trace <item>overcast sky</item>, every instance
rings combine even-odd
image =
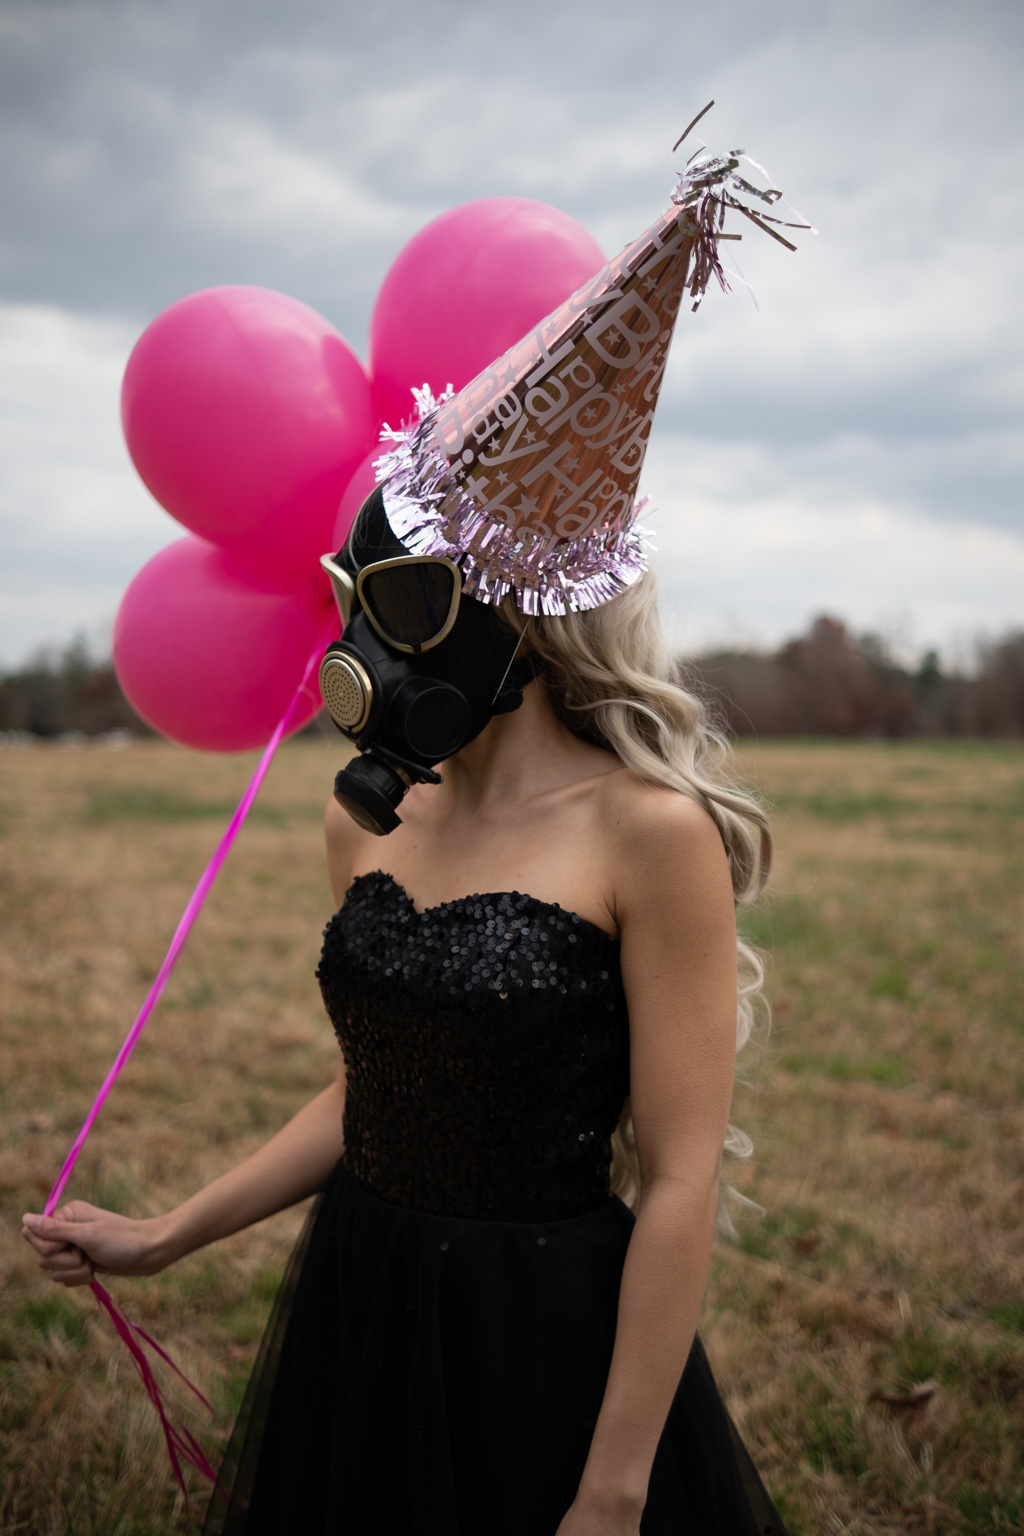
[[[504,193],[540,198],[570,211],[612,252],[652,221],[670,189],[669,145],[709,97],[718,105],[701,126],[711,148],[745,146],[821,230],[794,255],[755,237],[738,248],[759,309],[739,286],[680,320],[645,477],[659,509],[655,524],[665,612],[675,641],[690,649],[715,641],[776,642],[824,610],[891,635],[912,651],[934,643],[956,658],[976,636],[1024,623],[1024,520],[1021,434],[1024,261],[1019,104],[1024,16],[1019,0],[737,0],[700,6],[662,0],[322,0],[0,0],[0,666],[83,628],[100,644],[125,584],[145,558],[180,532],[136,480],[118,434],[118,382],[134,338],[162,308],[188,291],[223,283],[258,283],[296,295],[326,314],[361,354],[375,290],[396,250],[432,215],[471,198]]]

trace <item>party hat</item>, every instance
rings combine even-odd
[[[499,603],[511,592],[524,613],[560,614],[600,606],[636,580],[646,567],[647,535],[637,519],[645,503],[638,485],[678,311],[686,297],[695,310],[712,276],[729,289],[717,250],[720,240],[741,238],[722,229],[727,208],[736,210],[794,250],[771,226],[786,223],[767,212],[753,213],[742,197],[754,196],[770,207],[782,196],[776,188],[758,188],[738,173],[741,160],[765,174],[739,150],[724,156],[697,155],[680,175],[668,210],[585,285],[459,393],[434,400],[428,389],[414,391],[420,417],[410,428],[386,432],[396,446],[377,463],[387,517],[396,535],[412,553],[449,557],[461,568],[465,591],[488,603]]]

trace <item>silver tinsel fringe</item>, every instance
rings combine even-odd
[[[421,417],[412,426],[398,431],[385,427],[384,432],[396,445],[376,462],[375,469],[383,490],[385,510],[393,532],[412,553],[450,558],[462,571],[465,591],[486,603],[498,605],[511,593],[523,613],[557,615],[599,607],[636,581],[647,567],[648,532],[637,524],[637,515],[649,502],[645,496],[635,502],[628,524],[569,541],[524,530],[516,531],[486,513],[456,479],[432,432],[440,402],[425,388],[413,391]]]

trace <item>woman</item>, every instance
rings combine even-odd
[[[146,1274],[319,1191],[276,1306],[207,1517],[208,1532],[422,1533],[426,1536],[782,1536],[783,1527],[726,1415],[695,1333],[716,1222],[722,1147],[744,1140],[727,1127],[736,1049],[747,1037],[760,968],[736,936],[735,907],[755,897],[767,873],[771,844],[763,811],[722,779],[719,745],[698,700],[679,685],[659,634],[651,575],[640,575],[634,496],[639,465],[626,437],[655,390],[691,255],[718,225],[704,177],[699,198],[680,203],[493,371],[403,435],[383,487],[368,500],[331,572],[347,626],[320,673],[330,712],[363,752],[340,776],[326,822],[329,874],[338,910],[326,929],[319,979],[343,1051],[337,1078],[261,1150],[166,1216],[137,1221],[73,1201],[56,1220],[26,1219],[43,1268],[65,1285],[86,1284],[94,1273]],[[631,512],[591,534],[564,509],[599,477],[584,478],[604,419],[601,472]],[[528,488],[527,515],[553,519],[547,543],[499,510],[481,538],[481,517],[505,495],[506,463]],[[609,1186],[639,1195],[636,1220]]]
[[[527,912],[576,914],[590,974],[580,977],[592,990],[619,956],[628,1020],[629,1090],[643,1198],[635,1228],[617,1200],[598,1209],[603,1230],[585,1235],[586,1257],[574,1256],[569,1294],[548,1298],[560,1324],[577,1308],[585,1316],[584,1348],[603,1330],[615,1334],[612,1353],[581,1367],[569,1346],[547,1381],[495,1380],[489,1391],[514,1394],[508,1418],[543,1428],[551,1390],[565,1396],[563,1371],[575,1372],[592,1397],[602,1370],[608,1378],[583,1464],[533,1471],[538,1480],[578,1479],[559,1524],[529,1524],[505,1502],[524,1474],[519,1444],[506,1444],[505,1484],[493,1487],[494,1517],[465,1531],[558,1531],[558,1536],[626,1536],[639,1530],[655,1455],[688,1355],[694,1403],[680,1403],[680,1416],[703,1424],[717,1460],[697,1491],[712,1509],[733,1495],[737,1505],[727,1523],[687,1525],[672,1482],[688,1469],[668,1466],[662,1473],[668,1507],[644,1521],[644,1531],[782,1531],[776,1516],[744,1516],[742,1480],[731,1467],[728,1425],[709,1421],[718,1408],[702,1357],[691,1352],[713,1236],[737,1036],[735,902],[755,889],[756,844],[767,847],[762,813],[710,774],[708,731],[697,701],[675,684],[656,642],[651,576],[612,603],[580,617],[528,621],[524,630],[547,664],[516,712],[495,718],[467,748],[448,761],[442,786],[414,785],[403,805],[403,823],[383,845],[330,802],[326,824],[330,879],[339,909],[355,890],[366,922],[376,904],[430,914],[473,892],[528,892]],[[86,1284],[94,1273],[152,1274],[178,1258],[322,1189],[343,1153],[344,1061],[335,1080],[260,1151],[167,1216],[137,1221],[74,1201],[55,1222],[38,1221],[31,1237],[44,1269],[68,1286]],[[381,1497],[400,1453],[391,1436],[371,1479]],[[617,1312],[593,1322],[622,1267]],[[352,1531],[391,1530],[383,1503],[375,1524],[352,1523]],[[534,1245],[557,1222],[521,1223]],[[532,1154],[512,1124],[508,1158]],[[597,1131],[605,1157],[607,1129],[573,1121],[574,1137]],[[522,1084],[495,1084],[518,1112]],[[509,1167],[513,1201],[522,1171]]]

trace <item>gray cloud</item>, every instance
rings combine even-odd
[[[755,237],[738,248],[761,307],[755,313],[741,289],[681,322],[657,427],[667,442],[700,442],[708,463],[731,455],[759,469],[742,494],[747,517],[781,518],[781,507],[883,506],[908,529],[945,528],[952,568],[962,559],[962,527],[984,525],[1024,540],[1020,439],[1024,224],[1016,191],[1021,136],[1015,103],[1024,14],[1017,3],[867,0],[862,4],[730,0],[720,5],[523,0],[513,8],[454,0],[231,0],[107,0],[0,0],[0,304],[23,341],[0,355],[5,453],[0,482],[9,585],[0,654],[12,658],[57,619],[42,594],[61,585],[34,539],[60,531],[69,570],[95,572],[64,583],[64,613],[107,612],[131,565],[174,532],[129,476],[112,425],[117,374],[133,333],[181,293],[223,282],[256,282],[294,293],[325,312],[361,350],[376,286],[393,253],[427,218],[460,201],[501,192],[540,197],[568,209],[610,250],[629,238],[666,197],[669,145],[687,117],[713,95],[719,103],[706,128],[712,144],[741,143],[774,171],[823,232],[791,256]],[[46,352],[47,388],[25,393],[32,324]],[[937,614],[906,563],[907,603]],[[735,506],[734,490],[720,480],[700,494]],[[91,391],[111,390],[101,429]],[[107,360],[87,385],[90,350]],[[31,454],[68,475],[38,472]],[[89,524],[77,510],[92,495]]]

